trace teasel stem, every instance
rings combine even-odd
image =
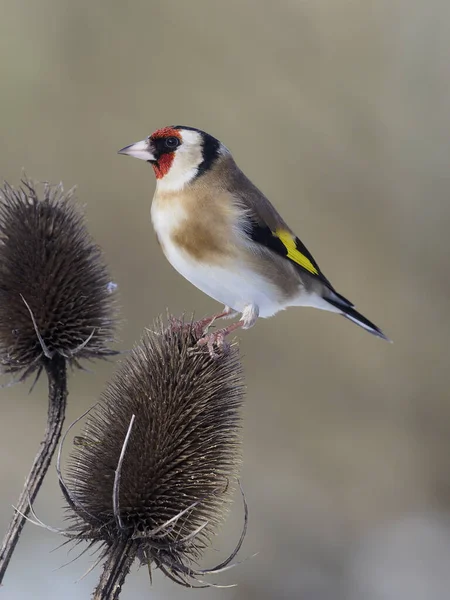
[[[0,586],[1,584],[17,544],[28,514],[42,484],[49,467],[60,437],[64,421],[68,394],[67,385],[66,359],[55,352],[52,358],[45,357],[43,366],[48,376],[48,413],[46,430],[21,494],[15,506],[15,513],[10,523],[9,528],[3,540],[0,550]]]
[[[138,546],[135,539],[125,538],[114,543],[114,545],[107,550],[107,557],[99,583],[92,596],[93,600],[117,600],[120,595],[124,581],[129,572],[138,552]]]

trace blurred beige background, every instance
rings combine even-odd
[[[449,320],[450,130],[450,5],[447,0],[278,0],[189,0],[121,2],[117,0],[0,0],[0,178],[18,185],[22,167],[31,178],[78,186],[79,202],[85,205],[90,230],[104,250],[120,293],[124,322],[120,347],[129,348],[148,324],[168,307],[176,314],[194,311],[200,317],[218,306],[175,273],[160,252],[148,218],[155,177],[147,164],[117,156],[118,149],[169,123],[197,126],[217,136],[232,150],[238,163],[270,198],[313,253],[327,276],[396,342],[390,346],[337,316],[307,309],[291,309],[241,334],[248,390],[245,413],[243,483],[250,508],[249,532],[241,556],[259,555],[218,578],[218,582],[240,584],[232,590],[187,591],[156,574],[151,591],[145,569],[130,574],[121,598],[155,598],[350,600],[439,599],[448,597],[450,586],[450,324]],[[28,524],[0,595],[8,599],[88,599],[100,571],[74,584],[93,561],[89,556],[55,572],[70,557],[66,547],[50,553],[60,542],[55,535]],[[4,530],[45,425],[46,392],[44,379],[31,396],[26,385],[1,391],[0,452],[0,532]],[[95,374],[73,373],[70,382],[69,423],[94,402],[115,367],[109,363],[94,365]],[[35,506],[41,519],[53,525],[62,524],[62,501],[53,469]],[[225,553],[234,545],[242,519],[242,507],[238,501],[215,546]],[[205,567],[218,559],[213,552],[205,558]]]

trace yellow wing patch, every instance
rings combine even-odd
[[[285,230],[277,229],[274,234],[282,243],[286,249],[288,258],[299,265],[306,270],[315,275],[318,275],[319,273],[317,269],[307,257],[301,252],[297,248],[296,241],[292,234]]]

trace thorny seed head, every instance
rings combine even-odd
[[[114,336],[116,310],[112,283],[99,248],[88,234],[83,216],[74,203],[72,190],[65,194],[61,186],[44,185],[41,197],[32,182],[23,179],[21,188],[15,189],[6,183],[0,190],[0,362],[5,372],[23,371],[23,378],[35,370],[41,370],[44,359],[58,353],[77,365],[78,359],[102,357],[113,353],[108,347]]]
[[[176,327],[173,323],[166,330],[158,323],[158,332],[147,332],[122,365],[100,400],[90,413],[82,435],[78,437],[69,460],[68,476],[62,487],[70,506],[69,514],[72,524],[67,533],[76,539],[102,544],[104,557],[122,540],[132,540],[133,550],[145,564],[153,564],[177,582],[190,586],[193,580],[210,571],[200,571],[193,568],[225,514],[241,463],[240,414],[244,392],[238,349],[234,346],[217,360],[213,360],[207,350],[190,353],[197,340],[189,327]]]

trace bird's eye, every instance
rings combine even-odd
[[[178,147],[180,143],[180,140],[176,137],[168,137],[165,141],[165,146],[170,149],[172,150]]]

